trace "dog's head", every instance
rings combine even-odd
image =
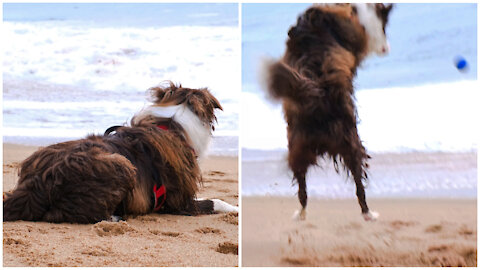
[[[214,130],[214,125],[217,120],[215,113],[215,109],[223,110],[218,100],[209,92],[207,88],[195,89],[189,88],[185,88],[180,85],[176,85],[171,82],[166,82],[165,84],[153,87],[149,89],[152,98],[153,104],[145,108],[135,115],[132,120],[132,124],[136,124],[145,117],[171,118],[183,109],[187,109],[205,125],[209,127],[209,129]]]
[[[374,53],[381,55],[388,53],[389,47],[386,36],[385,28],[388,22],[390,12],[393,6],[389,5],[368,3],[338,4],[315,4],[304,12],[298,19],[296,25],[290,28],[288,35],[291,40],[309,40],[308,36],[314,36],[320,38],[325,45],[329,45],[336,42],[346,49],[362,57],[369,54]]]
[[[217,119],[214,112],[217,109],[223,110],[218,100],[205,88],[197,89],[185,88],[180,85],[176,85],[172,82],[168,82],[168,86],[157,86],[149,89],[153,100],[154,106],[159,107],[164,107],[180,105],[185,106],[199,118],[204,124],[209,126],[214,131],[214,124]]]
[[[386,35],[385,28],[388,22],[390,12],[393,6],[392,4],[386,5],[379,3],[353,3],[352,8],[353,12],[358,18],[359,23],[364,27],[368,38],[367,43],[367,47],[368,53],[375,53],[379,55],[384,55],[388,53],[390,48],[387,39]]]
[[[215,109],[223,110],[219,102],[206,88],[196,89],[182,87],[171,82],[168,82],[163,85],[150,88],[149,90],[153,100],[153,104],[143,109],[134,116],[131,122],[132,126],[140,125],[146,122],[150,124],[158,124],[167,120],[171,120],[181,126],[195,151],[198,156],[202,155],[208,147],[211,136],[211,131],[215,129],[214,126],[217,120],[215,113]]]

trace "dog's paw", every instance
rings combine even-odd
[[[374,211],[370,211],[367,213],[362,213],[362,215],[365,221],[376,221],[378,219],[379,215],[379,213]]]
[[[108,221],[114,222],[118,222],[124,219],[121,218],[123,217],[112,215]]]
[[[238,212],[239,210],[240,209],[236,206],[231,205],[219,199],[211,199],[211,200],[213,203],[213,211],[219,213]]]
[[[302,221],[306,219],[306,211],[303,207],[301,210],[296,210],[293,215],[292,218],[294,220],[298,221]]]

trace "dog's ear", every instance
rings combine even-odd
[[[206,91],[208,94],[208,96],[214,108],[215,109],[219,109],[223,111],[223,110],[222,106],[221,106],[219,101],[207,90]]]
[[[387,4],[385,7],[385,13],[388,14],[389,14],[392,9],[394,5],[392,4]]]
[[[186,101],[191,107],[194,111],[198,112],[202,111],[206,109],[211,109],[212,113],[214,109],[218,109],[223,110],[222,106],[221,106],[219,101],[211,94],[207,88],[203,88],[193,92],[187,96],[187,100]]]
[[[387,16],[387,20],[388,20],[389,14],[394,6],[393,4],[388,4],[387,6],[386,4],[385,11],[384,11],[386,18]]]
[[[190,109],[196,114],[200,116],[201,115],[203,115],[203,112],[205,108],[204,102],[202,97],[194,92],[186,96],[186,102]]]
[[[312,25],[313,26],[321,25],[323,20],[322,12],[320,11],[316,5],[314,5],[306,10],[304,13],[297,18],[297,23],[289,29],[288,34],[289,38],[294,38],[305,33],[308,33],[311,29]]]
[[[207,106],[209,105],[204,93],[202,93],[203,91],[198,90],[194,90],[194,91],[187,94],[185,102],[192,112],[193,112],[201,119],[206,123],[211,123],[215,116],[214,115],[214,110],[212,106]]]
[[[166,81],[160,85],[149,89],[147,90],[149,91],[154,103],[157,104],[168,102],[171,102],[174,96],[176,90],[182,87],[181,84],[177,85],[170,81]],[[182,102],[180,101],[179,100],[178,104]]]
[[[392,9],[393,8],[393,4],[389,4],[385,5],[381,4],[377,4],[375,5],[380,6],[380,11],[381,9],[382,14],[384,14],[384,16],[388,16],[388,15]]]
[[[393,4],[389,4],[385,5],[380,3],[376,3],[375,6],[378,15],[386,25],[387,21],[388,23],[388,17],[393,7]]]
[[[223,109],[218,100],[206,89],[201,89],[192,91],[187,94],[186,99],[186,103],[189,108],[201,119],[206,123],[209,123],[214,130],[213,121],[214,123],[217,119],[213,110],[218,109],[223,110]]]
[[[316,7],[312,7],[306,11],[304,16],[305,16],[304,20],[310,25],[317,27],[320,27],[324,25],[325,15],[325,14],[323,11]]]

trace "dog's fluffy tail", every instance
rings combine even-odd
[[[267,60],[264,64],[265,87],[271,97],[278,100],[287,98],[296,102],[302,102],[309,99],[311,97],[317,96],[322,93],[315,83],[315,82],[307,78],[292,68],[282,61],[277,61]]]

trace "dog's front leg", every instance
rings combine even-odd
[[[123,220],[124,219],[120,216],[112,215],[108,221],[113,222],[118,222]]]
[[[195,201],[197,208],[200,213],[221,213],[238,212],[238,206],[234,206],[226,202],[219,199],[196,199]]]

